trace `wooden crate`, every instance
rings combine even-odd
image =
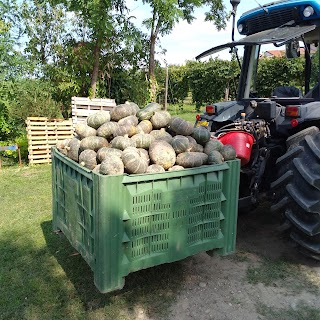
[[[51,120],[47,118],[43,117],[28,117],[26,121],[27,126],[28,148],[28,156],[30,165],[43,163],[51,163],[51,147],[56,145],[58,141],[61,141],[70,138],[74,136],[73,124],[72,119],[66,120],[55,119]]]
[[[77,123],[84,122],[88,116],[96,112],[101,110],[110,111],[116,106],[115,100],[113,99],[102,99],[98,98],[92,99],[80,97],[72,97],[72,115],[73,125],[75,126]]]

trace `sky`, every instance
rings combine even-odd
[[[156,59],[163,63],[183,65],[188,60],[195,60],[195,57],[206,50],[218,45],[231,41],[232,20],[229,21],[226,30],[217,31],[212,23],[204,21],[204,9],[195,11],[196,20],[193,21],[192,24],[182,21],[176,25],[170,34],[160,38],[161,47],[166,50],[165,55],[161,54],[156,54]],[[137,26],[141,27],[143,19],[151,17],[151,10],[147,5],[143,5],[140,0],[136,1],[133,0],[128,2],[132,15],[136,16]],[[257,2],[253,0],[242,0],[237,9],[237,15],[236,20],[240,17],[242,13],[259,6]],[[230,56],[226,49],[218,55],[220,59],[229,59]],[[231,11],[232,7],[229,0],[224,0],[225,7]],[[263,5],[271,2],[271,0],[258,0],[259,4]],[[242,38],[236,30],[235,33],[235,40]]]

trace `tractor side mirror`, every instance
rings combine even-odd
[[[295,39],[286,44],[286,57],[289,59],[300,57],[300,49],[299,40]]]

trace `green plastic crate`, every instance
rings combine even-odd
[[[154,266],[179,260],[203,251],[224,255],[235,252],[238,192],[240,169],[240,160],[227,161],[220,165],[206,166],[178,171],[153,174],[107,176],[93,173],[63,155],[54,148],[52,151],[53,229],[62,231],[76,250],[81,254],[93,271],[95,286],[104,293],[123,288],[125,276],[132,272]]]

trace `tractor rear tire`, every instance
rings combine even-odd
[[[278,179],[271,184],[271,189],[274,196],[274,203],[271,209],[275,211],[281,211],[284,219],[284,225],[286,225],[291,238],[296,242],[300,251],[307,256],[320,261],[320,134],[319,130],[312,129],[298,135],[296,139],[289,138],[287,142],[288,149],[286,153],[277,160]]]

